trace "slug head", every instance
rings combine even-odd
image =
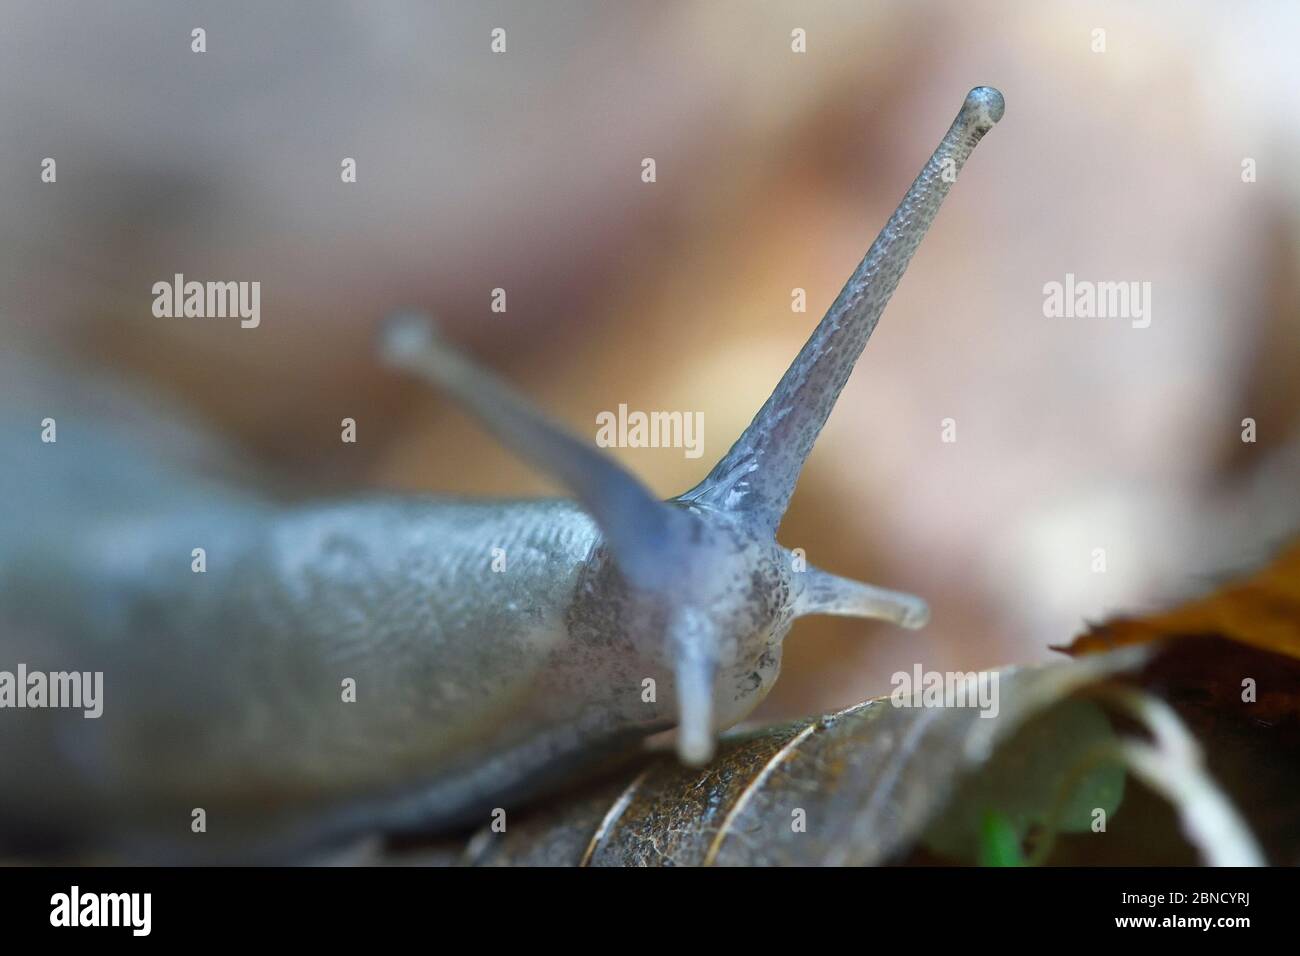
[[[1004,114],[1003,96],[993,88],[977,87],[968,94],[957,117],[852,276],[750,425],[699,486],[668,502],[657,501],[639,481],[585,441],[552,422],[517,393],[444,343],[425,317],[404,315],[388,321],[381,344],[385,358],[448,391],[508,446],[564,483],[598,524],[637,622],[637,639],[655,643],[673,671],[680,757],[687,763],[702,764],[712,755],[716,731],[743,718],[766,694],[779,670],[780,643],[794,618],[814,613],[884,619],[912,629],[924,625],[929,614],[922,600],[801,566],[774,539],[806,457],[912,256],[974,147]]]

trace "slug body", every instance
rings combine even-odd
[[[513,449],[562,481],[577,500],[487,501],[391,496],[285,505],[248,482],[214,480],[202,454],[165,462],[123,428],[90,429],[77,409],[60,412],[58,442],[42,445],[30,427],[5,435],[0,480],[0,670],[103,672],[102,714],[35,709],[0,711],[0,847],[69,846],[180,858],[249,850],[280,856],[375,829],[420,831],[487,820],[494,807],[508,808],[647,735],[676,725],[683,760],[706,762],[717,732],[740,721],[762,700],[778,675],[782,640],[797,616],[822,613],[880,618],[918,628],[928,616],[923,601],[801,566],[774,538],[802,464],[904,269],[965,158],[1003,112],[1000,93],[978,87],[867,255],[749,428],[699,486],[664,503],[592,446],[549,421],[513,391],[443,343],[430,324],[409,316],[390,320],[381,339],[384,358],[446,390]],[[51,408],[46,395],[30,405],[36,422]],[[198,808],[206,818],[205,840],[191,826]],[[207,566],[198,574],[190,558],[201,547]]]

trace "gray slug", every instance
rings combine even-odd
[[[210,463],[222,455],[199,440],[174,438],[172,461],[158,460],[157,444],[136,441],[95,390],[80,410],[68,391],[35,390],[30,416],[3,438],[0,484],[0,670],[103,672],[101,716],[33,708],[0,710],[0,852],[58,849],[168,859],[236,854],[282,857],[373,831],[430,831],[477,821],[543,792],[648,734],[676,726],[680,759],[695,765],[709,760],[717,733],[749,715],[778,678],[782,639],[798,616],[825,614],[881,619],[916,629],[929,617],[923,601],[810,568],[801,571],[774,537],[804,461],[916,248],[972,149],[1004,113],[999,91],[972,89],[953,124],[852,276],[751,424],[700,484],[666,503],[585,441],[549,421],[517,393],[444,343],[428,321],[409,315],[388,320],[381,338],[385,360],[445,390],[516,452],[563,483],[576,500],[455,500],[416,496],[376,496],[317,503],[284,503],[247,482],[214,477]],[[41,443],[37,424],[45,415],[58,421],[57,442]],[[491,571],[493,548],[504,549],[508,571]],[[207,570],[195,574],[194,549],[202,547]]]

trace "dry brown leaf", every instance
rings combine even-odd
[[[1075,656],[1107,651],[1123,645],[1141,644],[1163,639],[1199,636],[1219,636],[1256,648],[1300,659],[1300,540],[1287,546],[1271,563],[1251,575],[1233,581],[1204,596],[1185,603],[1168,611],[1140,617],[1120,617],[1093,627],[1067,647],[1057,648]]]
[[[716,760],[703,769],[683,767],[672,754],[661,754],[594,787],[561,796],[540,806],[511,811],[507,831],[496,833],[490,823],[471,836],[388,854],[382,862],[408,864],[641,866],[882,864],[906,855],[956,794],[962,780],[985,769],[994,753],[1024,727],[1097,683],[1138,668],[1150,657],[1141,649],[1129,649],[1085,661],[1000,670],[1000,708],[991,720],[973,708],[898,708],[882,697],[840,712],[734,737],[724,742]],[[807,829],[791,826],[796,813],[804,815]]]

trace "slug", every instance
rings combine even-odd
[[[390,495],[289,503],[244,476],[216,474],[228,455],[210,439],[144,415],[147,440],[126,426],[131,417],[93,386],[80,407],[66,385],[32,385],[17,428],[5,433],[0,478],[0,672],[61,673],[102,674],[98,716],[63,707],[17,706],[0,692],[0,853],[70,852],[142,859],[287,858],[370,833],[430,832],[477,821],[543,793],[649,734],[676,726],[678,753],[690,765],[709,761],[717,734],[749,714],[777,680],[783,638],[799,616],[826,614],[879,619],[918,629],[929,617],[923,600],[799,566],[774,537],[804,462],[905,268],[969,154],[1004,112],[1001,93],[983,86],[970,91],[951,127],[829,310],[744,433],[697,487],[666,501],[445,342],[427,319],[402,314],[382,326],[380,350],[385,361],[445,391],[514,451],[564,484],[574,500],[468,500]],[[41,441],[45,421],[57,421],[57,439]]]

